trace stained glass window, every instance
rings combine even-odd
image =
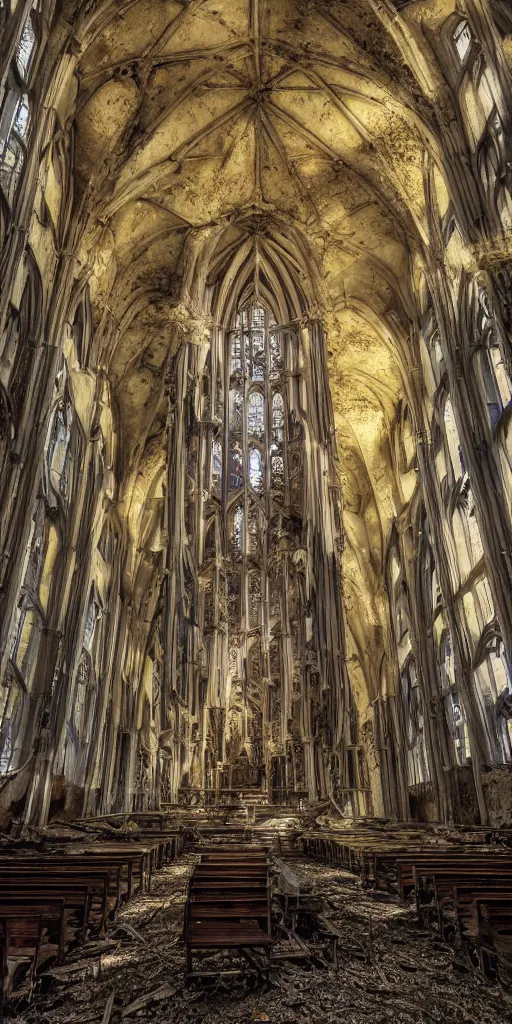
[[[273,397],[272,406],[272,439],[275,444],[282,445],[284,438],[284,425],[285,421],[284,410],[284,403],[282,395],[278,392],[275,392]]]
[[[265,426],[265,407],[263,395],[258,392],[254,392],[249,396],[248,411],[248,433],[252,436],[260,438],[264,436]]]
[[[232,335],[231,350],[231,373],[234,373],[242,369],[242,354],[240,333]]]
[[[243,465],[241,444],[238,442],[233,442],[230,453],[230,464],[229,485],[230,489],[236,489],[242,486],[243,478]]]
[[[222,445],[220,441],[214,440],[212,444],[212,483],[214,492],[220,497],[220,493],[222,474]]]
[[[263,382],[265,378],[265,349],[264,334],[253,335],[253,347],[252,354],[253,360],[252,377],[253,381]]]
[[[280,456],[272,456],[272,475],[276,477],[283,477],[284,473],[284,459]]]
[[[254,448],[250,450],[249,457],[249,477],[250,483],[254,490],[261,491],[263,486],[263,472],[262,455],[258,448]]]
[[[280,336],[277,332],[270,335],[270,349],[271,373],[278,373],[283,368],[282,345]]]
[[[236,551],[241,552],[243,547],[244,527],[244,512],[242,506],[238,506],[234,512],[233,521],[233,546]]]
[[[252,311],[252,316],[251,320],[252,330],[254,332],[258,331],[263,332],[265,328],[265,313],[264,309],[260,308],[254,308]]]
[[[28,127],[29,113],[28,97],[24,95],[19,102],[14,119],[14,129],[20,138],[24,140],[27,134]]]
[[[24,26],[16,56],[16,63],[20,74],[24,81],[26,81],[33,55],[36,41],[36,37],[30,13]]]
[[[242,427],[243,394],[237,389],[232,389],[230,393],[230,407],[229,426],[231,431],[241,431]]]

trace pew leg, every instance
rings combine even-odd
[[[192,952],[190,948],[187,943],[186,950],[186,971],[187,977],[192,973],[193,967],[192,956]]]

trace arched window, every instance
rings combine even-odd
[[[74,416],[72,405],[68,399],[63,398],[59,403],[55,412],[48,445],[47,458],[50,485],[54,493],[58,494],[67,501],[70,495],[71,475],[71,428]]]
[[[31,12],[25,22],[16,55],[16,64],[21,78],[25,81],[27,81],[34,54],[36,43],[36,35],[32,19]]]
[[[41,603],[40,587],[47,547],[47,527],[44,501],[38,500],[33,517],[29,553],[15,617],[11,627],[10,656],[12,662],[16,667],[27,691],[30,692],[35,670],[40,641],[45,621],[44,609]]]
[[[510,667],[501,638],[495,636],[487,645],[484,656],[475,669],[475,684],[482,717],[485,725],[489,749],[488,755],[492,763],[509,763],[512,759],[512,679]]]
[[[28,270],[27,279],[22,296],[18,321],[17,339],[16,350],[13,354],[13,367],[10,379],[9,386],[13,406],[18,426],[21,419],[28,390],[31,384],[32,368],[39,335],[42,304],[42,283],[39,270],[33,257],[29,253],[26,260]]]
[[[0,184],[11,205],[15,197],[25,160],[30,118],[30,109],[28,93],[34,61],[37,41],[34,21],[35,9],[39,7],[39,3],[35,1],[23,27],[13,63],[8,76],[5,96],[0,116]]]

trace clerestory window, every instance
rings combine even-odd
[[[473,39],[471,29],[469,24],[465,19],[457,25],[453,35],[454,42],[460,64],[461,66],[465,61],[471,47]]]
[[[28,94],[36,52],[37,41],[34,18],[38,16],[39,0],[35,0],[24,24],[13,62],[9,73],[4,101],[0,113],[0,184],[3,189],[7,199],[10,203],[14,201],[24,164],[30,124],[30,108]]]

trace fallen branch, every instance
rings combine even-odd
[[[140,997],[123,1010],[121,1017],[122,1020],[136,1012],[143,1009],[151,1003],[158,1002],[171,997],[176,990],[171,989],[170,985],[166,983],[144,996]]]

